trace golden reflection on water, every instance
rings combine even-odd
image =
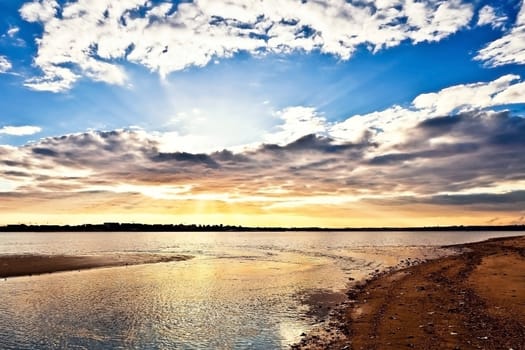
[[[151,234],[117,233],[0,235],[0,253],[92,254],[149,253],[188,254],[196,258],[185,261],[68,272],[29,277],[12,278],[0,282],[0,343],[2,349],[54,349],[58,348],[111,349],[279,349],[297,341],[301,333],[311,328],[317,321],[312,315],[306,294],[343,291],[350,277],[359,278],[396,264],[402,259],[435,255],[439,250],[421,247],[427,240],[453,244],[454,240],[466,240],[464,236],[447,236],[441,233],[434,235],[428,233],[418,236],[396,233],[385,234],[307,233],[267,233]]]
[[[159,347],[215,348],[219,349],[242,348],[281,348],[298,339],[300,333],[311,325],[312,321],[296,317],[308,309],[295,297],[301,290],[322,288],[329,274],[333,279],[333,286],[343,287],[344,275],[332,269],[325,258],[299,256],[295,254],[283,254],[266,260],[251,257],[237,258],[216,258],[203,257],[181,262],[101,269],[8,279],[2,286],[8,297],[0,302],[0,324],[8,320],[15,321],[12,329],[19,331],[14,338],[1,329],[0,340],[7,340],[7,345],[26,344],[28,348],[34,347],[47,348],[80,346],[110,348],[121,346],[128,348]]]

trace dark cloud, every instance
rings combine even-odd
[[[476,194],[466,194],[444,195],[439,195],[431,197],[428,202],[433,204],[448,205],[480,205],[489,204],[497,207],[502,204],[519,205],[521,209],[525,209],[525,190],[518,190],[505,193],[497,194],[480,193]],[[513,209],[517,209],[515,206]]]
[[[58,155],[59,154],[55,151],[49,148],[40,147],[36,147],[32,149],[32,152],[36,155],[40,155],[50,157],[57,157]]]
[[[428,119],[407,132],[407,139],[402,143],[394,146],[395,151],[373,156],[369,163],[375,166],[381,165],[388,166],[388,175],[379,175],[371,173],[370,180],[387,183],[395,181],[398,188],[427,195],[438,192],[451,192],[480,187],[490,187],[503,181],[514,181],[523,179],[525,172],[525,120],[520,117],[513,117],[507,112],[481,112],[464,113],[453,116]]]
[[[213,159],[209,156],[205,154],[195,154],[184,152],[164,153],[160,152],[153,156],[151,159],[156,162],[173,162],[171,161],[181,162],[198,163],[203,164],[211,168],[218,168],[219,164]]]
[[[2,174],[8,177],[15,177],[13,178],[20,177],[28,177],[32,176],[31,174],[26,172],[20,171],[6,171]]]
[[[228,150],[221,150],[223,151],[211,153],[211,157],[215,160],[221,162],[225,162],[240,163],[247,162],[250,160],[247,156],[240,154],[235,154],[232,152]]]
[[[369,163],[373,165],[384,165],[397,163],[409,160],[412,160],[420,158],[434,158],[447,157],[467,153],[472,153],[479,150],[479,145],[475,143],[459,143],[455,144],[444,144],[436,146],[436,149],[430,149],[422,151],[409,153],[395,153],[378,156],[371,159]]]
[[[418,128],[427,130],[431,131],[436,130],[440,133],[446,132],[456,125],[461,120],[459,116],[445,116],[443,117],[438,117],[427,119],[418,124]]]
[[[512,116],[509,111],[495,112],[474,112],[467,112],[452,116],[432,118],[421,122],[416,128],[418,132],[414,134],[416,138],[423,136],[427,138],[433,138],[447,135],[467,138],[482,141],[484,145],[491,146],[504,145],[525,145],[525,119],[521,117]]]
[[[364,199],[364,201],[373,204],[383,206],[411,206],[424,204],[466,209],[477,211],[489,211],[493,212],[502,211],[521,211],[525,210],[525,190],[516,190],[503,193],[483,193],[461,194],[434,195],[428,196],[401,196],[392,198],[382,199],[374,198]]]
[[[495,131],[495,133],[488,140],[494,145],[509,147],[509,146],[524,147],[525,145],[525,118],[519,117],[511,117],[507,118],[501,118],[499,126]]]
[[[259,151],[282,152],[307,152],[311,151],[330,154],[331,153],[342,153],[349,150],[361,150],[367,147],[374,146],[376,145],[372,144],[365,140],[361,143],[355,144],[351,143],[341,144],[336,144],[332,138],[310,134],[302,137],[284,146],[280,146],[275,144],[264,144]]]
[[[22,162],[9,160],[4,160],[0,162],[7,166],[12,167],[22,166],[27,165]]]

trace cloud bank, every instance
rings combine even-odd
[[[493,81],[459,85],[419,96],[407,107],[396,106],[367,115],[353,116],[341,122],[331,123],[310,107],[290,107],[278,113],[284,123],[275,133],[267,135],[267,142],[238,151],[227,150],[197,154],[164,149],[161,136],[138,129],[105,132],[95,131],[43,139],[20,147],[0,146],[0,187],[4,205],[19,211],[29,202],[70,210],[93,212],[164,212],[168,210],[179,213],[202,212],[213,213],[222,212],[249,213],[253,215],[304,215],[317,219],[321,216],[344,219],[374,216],[369,211],[390,217],[422,215],[449,217],[462,214],[463,223],[479,222],[482,213],[506,217],[501,223],[512,222],[508,215],[521,216],[525,206],[525,119],[506,110],[492,110],[497,106],[525,102],[524,84],[518,76],[507,75]]]
[[[239,52],[247,52],[254,55],[300,51],[317,51],[337,56],[344,60],[349,59],[359,47],[363,46],[374,52],[406,42],[417,43],[439,41],[467,26],[473,17],[473,5],[463,0],[430,1],[400,0],[393,1],[371,0],[355,2],[340,0],[297,1],[293,0],[231,0],[226,2],[214,0],[199,0],[177,4],[149,2],[143,0],[97,1],[81,0],[62,4],[54,0],[37,0],[24,4],[20,10],[21,17],[27,21],[40,23],[43,27],[43,35],[37,39],[38,50],[33,64],[42,71],[41,75],[28,79],[24,85],[32,89],[58,92],[70,89],[77,80],[83,77],[111,84],[124,85],[128,79],[123,62],[139,64],[165,77],[170,73],[191,66],[203,66],[218,58],[228,58]]]

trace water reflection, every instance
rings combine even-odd
[[[0,302],[0,325],[11,325],[1,329],[0,339],[6,348],[54,348],[58,347],[105,348],[215,348],[220,349],[243,348],[280,348],[294,340],[312,323],[297,318],[298,314],[306,311],[300,301],[294,298],[298,291],[312,287],[312,281],[319,281],[327,271],[322,262],[314,259],[298,259],[296,263],[290,263],[291,258],[287,256],[284,262],[235,259],[200,259],[196,262],[183,262],[94,270],[9,279],[0,286],[7,298]],[[331,272],[333,278],[343,280],[342,274],[335,275]]]
[[[0,253],[93,254],[123,252],[164,252],[195,255],[194,259],[186,261],[69,272],[38,276],[13,278],[0,282],[0,345],[6,349],[209,349],[272,349],[283,348],[298,340],[301,333],[310,328],[338,302],[337,293],[344,290],[349,277],[360,278],[375,270],[395,265],[402,259],[437,253],[421,246],[428,238],[429,233],[423,238],[413,235],[383,236],[383,244],[377,235],[360,236],[332,233],[272,233],[264,234],[242,233],[143,234],[131,233],[20,234],[0,234]],[[326,302],[325,309],[315,310],[320,301]],[[466,237],[449,236],[449,241],[467,239]]]

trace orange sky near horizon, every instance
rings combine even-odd
[[[514,211],[475,210],[458,206],[441,206],[425,204],[383,205],[357,201],[349,203],[331,204],[312,204],[253,202],[242,202],[230,203],[226,201],[210,200],[167,200],[147,198],[139,198],[135,195],[118,194],[95,199],[90,196],[79,196],[73,199],[47,199],[29,198],[25,200],[13,199],[3,203],[0,209],[0,225],[13,224],[96,224],[106,222],[129,222],[151,224],[217,224],[251,226],[278,227],[404,227],[466,225],[503,225],[524,223],[522,211],[518,209]]]

